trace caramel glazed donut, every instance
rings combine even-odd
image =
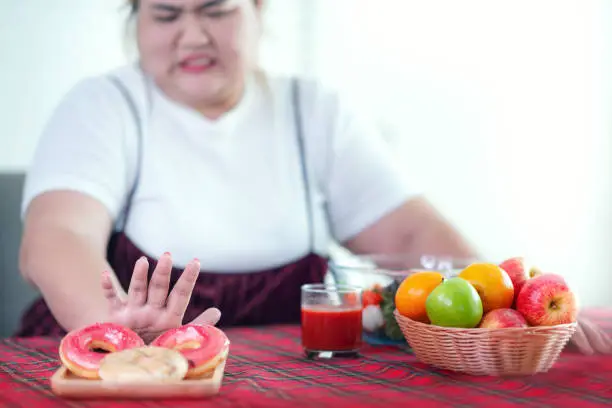
[[[99,375],[102,380],[106,381],[125,382],[154,381],[181,381],[185,376],[189,367],[187,359],[178,351],[170,349],[150,346],[144,346],[125,350],[107,355],[102,361],[99,370]]]
[[[204,376],[215,370],[227,357],[229,350],[229,341],[224,332],[213,326],[189,324],[163,333],[148,346],[135,332],[122,326],[110,323],[102,323],[71,331],[61,341],[59,351],[60,358],[64,366],[73,374],[81,378],[123,381],[133,381],[154,379],[177,380]]]

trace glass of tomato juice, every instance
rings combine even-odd
[[[361,346],[362,340],[362,290],[359,286],[324,284],[306,284],[301,287],[301,319],[302,345],[308,358],[313,358],[319,356],[325,358],[339,356],[356,356]]]

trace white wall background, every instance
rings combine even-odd
[[[0,48],[2,57],[0,81],[0,114],[2,119],[0,123],[0,169],[22,169],[28,165],[39,134],[48,116],[63,94],[77,79],[114,67],[124,59],[122,18],[126,13],[120,8],[121,0],[56,0],[49,2],[42,0],[3,0],[0,4]]]
[[[449,218],[490,258],[498,259],[517,254],[530,255],[549,269],[566,275],[575,285],[585,304],[612,304],[608,292],[612,285],[612,251],[608,250],[612,239],[610,144],[612,117],[611,1],[607,0],[431,0],[426,2],[415,0],[276,0],[269,3],[266,41],[263,52],[264,65],[283,71],[298,70],[333,81],[383,114],[393,142],[408,171]],[[121,8],[122,0],[3,0],[0,4],[0,171],[26,169],[45,121],[62,94],[80,78],[115,67],[126,60],[129,41],[124,35],[125,12]]]
[[[612,304],[608,292],[612,287],[610,174],[611,102],[611,2],[594,0],[465,0],[459,1],[379,0],[375,2],[364,0],[315,1],[317,22],[314,72],[342,85],[357,98],[367,99],[392,125],[390,137],[409,174],[426,189],[433,201],[466,233],[488,258],[499,259],[518,254],[530,256],[549,270],[564,274],[573,282],[585,304]]]

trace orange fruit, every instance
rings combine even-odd
[[[489,311],[502,308],[511,308],[514,297],[514,287],[511,279],[507,272],[500,267],[494,264],[484,263],[474,263],[463,270],[458,276],[468,281],[474,286],[481,298],[483,305],[483,313],[485,314]]]
[[[425,323],[430,323],[425,306],[427,298],[432,291],[445,279],[441,273],[433,271],[423,271],[417,272],[405,278],[398,288],[395,295],[395,306],[400,314],[413,320]]]

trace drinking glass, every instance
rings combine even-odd
[[[338,357],[357,356],[362,342],[362,290],[359,286],[326,284],[308,284],[301,287],[301,316],[302,346],[308,358],[320,357],[325,358]]]

